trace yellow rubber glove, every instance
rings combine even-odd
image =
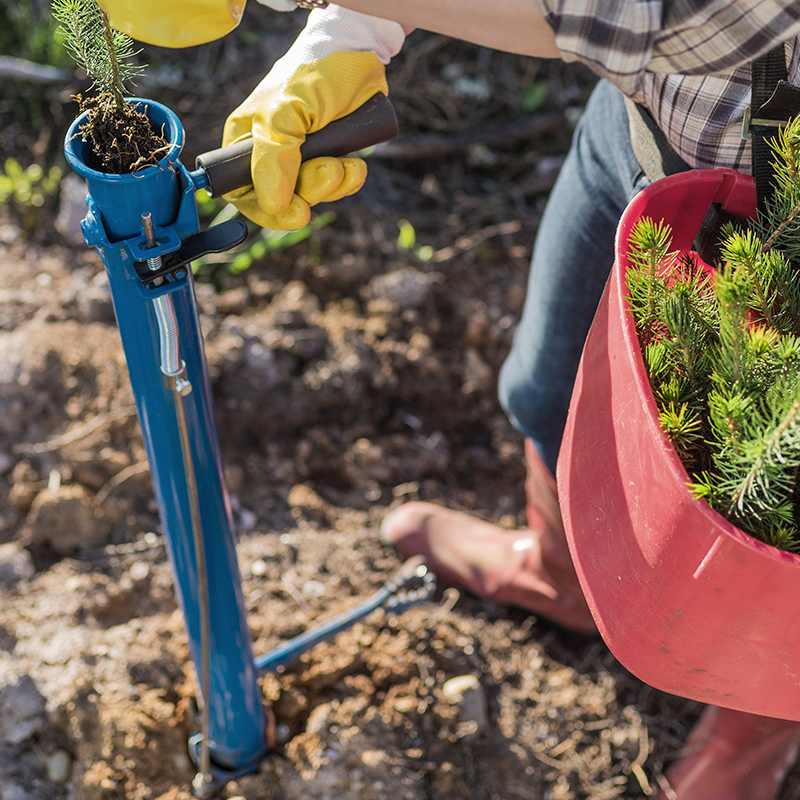
[[[112,26],[137,40],[165,47],[180,48],[202,44],[224,36],[240,24],[246,0],[166,0],[99,0],[99,5],[108,15]]]
[[[366,179],[366,164],[359,158],[316,158],[302,164],[299,149],[307,135],[354,111],[378,92],[388,93],[384,64],[402,46],[403,34],[400,25],[335,7],[310,13],[308,24],[288,52],[273,68],[252,93],[227,119],[223,134],[223,147],[252,134],[254,142],[251,170],[254,187],[225,195],[244,215],[263,227],[282,230],[298,229],[309,223],[311,205],[340,199],[359,190]],[[365,47],[356,49],[362,41]]]

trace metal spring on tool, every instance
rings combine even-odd
[[[170,376],[178,375],[182,368],[179,353],[178,333],[176,315],[171,300],[168,296],[153,297],[153,302],[159,329],[159,334],[161,369],[164,374]]]

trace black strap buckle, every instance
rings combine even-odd
[[[784,128],[789,122],[789,120],[776,120],[751,117],[752,111],[751,106],[747,106],[745,110],[742,125],[741,138],[745,140],[751,140],[752,136],[751,127],[765,127]]]

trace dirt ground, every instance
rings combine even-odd
[[[498,407],[494,385],[523,301],[526,269],[539,215],[592,80],[582,71],[496,53],[419,32],[390,69],[390,85],[403,128],[401,139],[370,158],[370,178],[363,192],[335,206],[336,219],[305,241],[261,259],[239,276],[216,273],[197,287],[226,470],[239,537],[238,554],[248,616],[258,654],[369,596],[399,567],[398,558],[377,536],[386,509],[410,499],[436,500],[514,528],[524,523],[522,443]],[[198,729],[194,680],[102,264],[94,252],[55,234],[53,204],[35,217],[9,205],[0,218],[0,796],[4,800],[187,800],[193,775],[186,739]],[[432,601],[393,617],[376,613],[262,682],[265,704],[275,719],[278,743],[256,773],[229,784],[220,797],[277,800],[336,798],[426,800],[609,800],[652,796],[701,708],[697,704],[660,693],[625,672],[600,640],[566,634],[534,616],[441,587]],[[244,95],[287,43],[301,20],[253,8],[241,30],[222,43],[180,54],[145,52],[152,66],[138,91],[175,107],[187,129],[186,163],[218,142],[225,106]],[[5,154],[50,159],[73,110],[66,98],[78,85],[47,95],[45,123],[32,129],[5,105],[1,141]],[[479,688],[459,699],[448,680],[468,675]],[[411,250],[397,246],[404,219],[417,235]],[[783,800],[800,796],[800,771],[784,786]],[[27,88],[6,87],[25,101]]]

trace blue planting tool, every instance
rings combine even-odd
[[[194,191],[203,187],[215,196],[249,183],[250,141],[203,155],[191,173],[179,161],[185,135],[180,121],[170,109],[154,101],[133,98],[129,100],[150,117],[154,128],[163,132],[170,145],[168,154],[155,165],[124,176],[97,171],[90,147],[79,133],[87,115],[78,116],[66,135],[65,154],[72,168],[88,182],[87,213],[81,225],[86,243],[97,250],[106,269],[176,587],[176,594],[186,621],[191,654],[198,675],[202,733],[190,741],[199,761],[194,793],[204,797],[235,776],[254,770],[268,749],[265,720],[251,638],[245,616],[232,521],[189,262],[210,252],[221,252],[243,241],[248,230],[241,220],[231,220],[200,233]],[[302,156],[341,155],[397,135],[397,124],[390,103],[379,94],[359,111],[306,139]]]

